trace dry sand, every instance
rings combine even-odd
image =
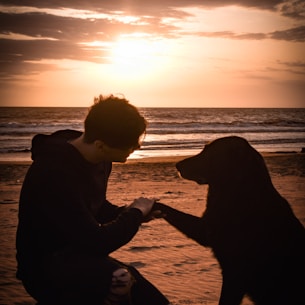
[[[210,250],[199,245],[187,238],[170,226],[162,218],[143,225],[133,240],[112,255],[124,262],[133,264],[139,271],[165,294],[173,304],[216,305],[218,301],[221,284],[221,277],[218,264]],[[143,196],[159,198],[163,202],[183,211],[200,216],[204,210],[207,192],[207,187],[197,185],[193,182],[184,180],[178,177],[174,165],[181,157],[155,158],[129,161],[125,164],[114,164],[113,171],[109,182],[108,199],[112,202],[119,205],[130,203],[135,197]],[[0,305],[34,305],[35,301],[25,292],[21,284],[15,277],[16,266],[15,255],[15,236],[17,220],[19,192],[29,163],[21,162],[8,163],[3,161],[0,165],[0,298]],[[274,184],[277,189],[290,203],[297,217],[305,224],[305,154],[297,153],[282,154],[264,154]],[[243,305],[253,304],[245,298]]]

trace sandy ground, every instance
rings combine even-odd
[[[118,251],[114,252],[112,256],[125,262],[133,264],[138,270],[167,296],[173,305],[184,304],[200,305],[198,304],[217,305],[221,284],[221,276],[218,264],[209,249],[203,247],[188,239],[171,227],[162,218],[143,225],[133,240]],[[178,177],[174,165],[181,157],[155,158],[129,161],[125,164],[114,164],[113,171],[109,183],[108,198],[112,203],[120,205],[131,202],[136,197],[143,196],[159,198],[163,202],[183,211],[199,216],[204,212],[207,192],[207,187],[197,185],[193,182],[184,180]],[[34,305],[35,301],[25,292],[21,284],[15,277],[16,266],[15,255],[15,236],[17,220],[19,192],[29,163],[21,162],[1,162],[0,167],[0,293],[0,305]],[[305,154],[297,153],[264,154],[274,184],[282,196],[288,200],[298,218],[305,224]],[[253,304],[245,298],[243,305]]]

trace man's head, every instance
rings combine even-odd
[[[127,156],[136,149],[140,148],[140,138],[145,132],[147,124],[143,116],[141,116],[136,107],[128,103],[130,102],[124,98],[111,95],[106,97],[100,95],[99,97],[94,99],[94,103],[91,107],[85,120],[84,142],[88,144],[96,142],[97,143],[103,145],[104,149],[113,150],[108,152],[113,154],[125,151]]]

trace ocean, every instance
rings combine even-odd
[[[305,146],[305,108],[138,108],[148,122],[148,129],[141,149],[133,153],[130,158],[158,157],[163,156],[182,156],[196,154],[203,148],[204,144],[217,138],[232,135],[244,137],[260,152],[300,152]],[[0,112],[0,161],[30,161],[31,138],[38,133],[48,134],[60,129],[70,129],[83,130],[83,124],[88,108],[46,107],[1,107]]]

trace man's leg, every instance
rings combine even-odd
[[[135,280],[133,287],[132,285],[131,294],[132,304],[135,305],[157,305],[155,304],[162,305],[166,305],[170,304],[167,298],[152,284],[147,280],[133,267],[129,266],[128,268]]]
[[[66,251],[57,254],[45,261],[44,276],[45,280],[37,280],[26,284],[28,292],[42,305],[64,305],[68,304],[79,305],[100,305],[104,303],[108,305],[116,304],[130,304],[129,298],[132,305],[165,305],[169,304],[168,300],[149,282],[134,268],[109,257],[100,257],[83,254],[75,254],[75,251]],[[107,299],[108,303],[105,303]]]
[[[112,277],[112,282],[109,293],[104,301],[103,305],[157,305],[167,305],[170,303],[161,292],[141,275],[135,268],[127,265],[122,265],[126,267],[115,270]]]
[[[65,305],[69,304],[78,305],[101,305],[106,296],[109,292],[111,285],[112,276],[113,272],[121,267],[120,263],[108,257],[100,257],[83,254],[78,254],[73,251],[63,251],[47,258],[41,268],[41,274],[23,281],[24,286],[30,295],[42,305]]]

